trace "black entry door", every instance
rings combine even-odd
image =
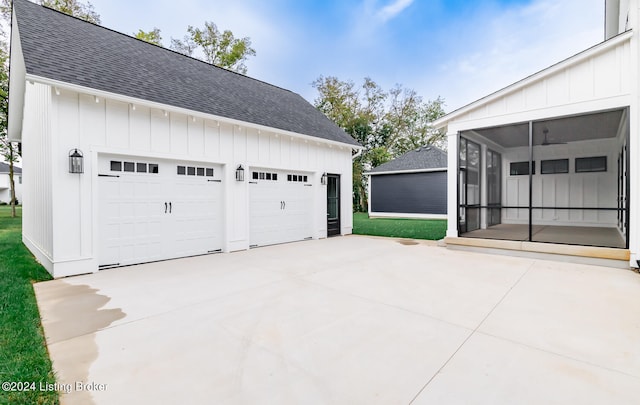
[[[340,179],[339,175],[327,174],[327,235],[329,236],[340,235]]]

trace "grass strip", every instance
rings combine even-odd
[[[0,389],[0,404],[58,404],[58,392],[40,389],[54,383],[55,379],[46,346],[32,283],[52,279],[49,274],[34,258],[22,243],[21,236],[21,208],[17,210],[19,215],[15,218],[11,218],[10,206],[0,206],[0,383],[17,383],[7,391],[5,384]],[[11,392],[18,384],[22,385],[21,390]],[[28,383],[26,389],[23,383]]]
[[[367,213],[353,213],[353,234],[404,238],[434,240],[439,240],[444,238],[446,234],[447,220],[423,219],[407,219],[385,218],[369,218]]]

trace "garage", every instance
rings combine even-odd
[[[101,269],[211,253],[243,251],[255,247],[352,233],[352,159],[362,148],[358,142],[297,93],[186,56],[24,0],[14,4],[15,17],[11,48],[11,104],[9,137],[22,145],[23,171],[23,243],[55,278],[96,272]],[[101,53],[86,40],[91,37],[101,44]],[[42,27],[47,27],[47,35],[42,35]]]
[[[99,268],[120,266],[222,251],[223,237],[222,183],[220,179],[223,168],[218,165],[156,160],[113,156],[105,156],[100,159],[100,168],[98,177],[100,232],[99,243],[100,249]]]
[[[313,186],[310,173],[263,169],[251,169],[249,184],[250,236],[250,247],[255,247],[302,240],[312,238],[313,204]]]

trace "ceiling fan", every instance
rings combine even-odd
[[[549,142],[547,137],[549,132],[548,128],[545,128],[543,131],[544,135],[544,139],[542,143],[541,144],[542,146],[553,145],[561,144],[565,144],[568,142]]]

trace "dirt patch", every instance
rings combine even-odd
[[[402,240],[397,240],[397,242],[403,245],[407,245],[408,246],[413,245],[417,245],[420,243],[414,240],[400,239]]]

